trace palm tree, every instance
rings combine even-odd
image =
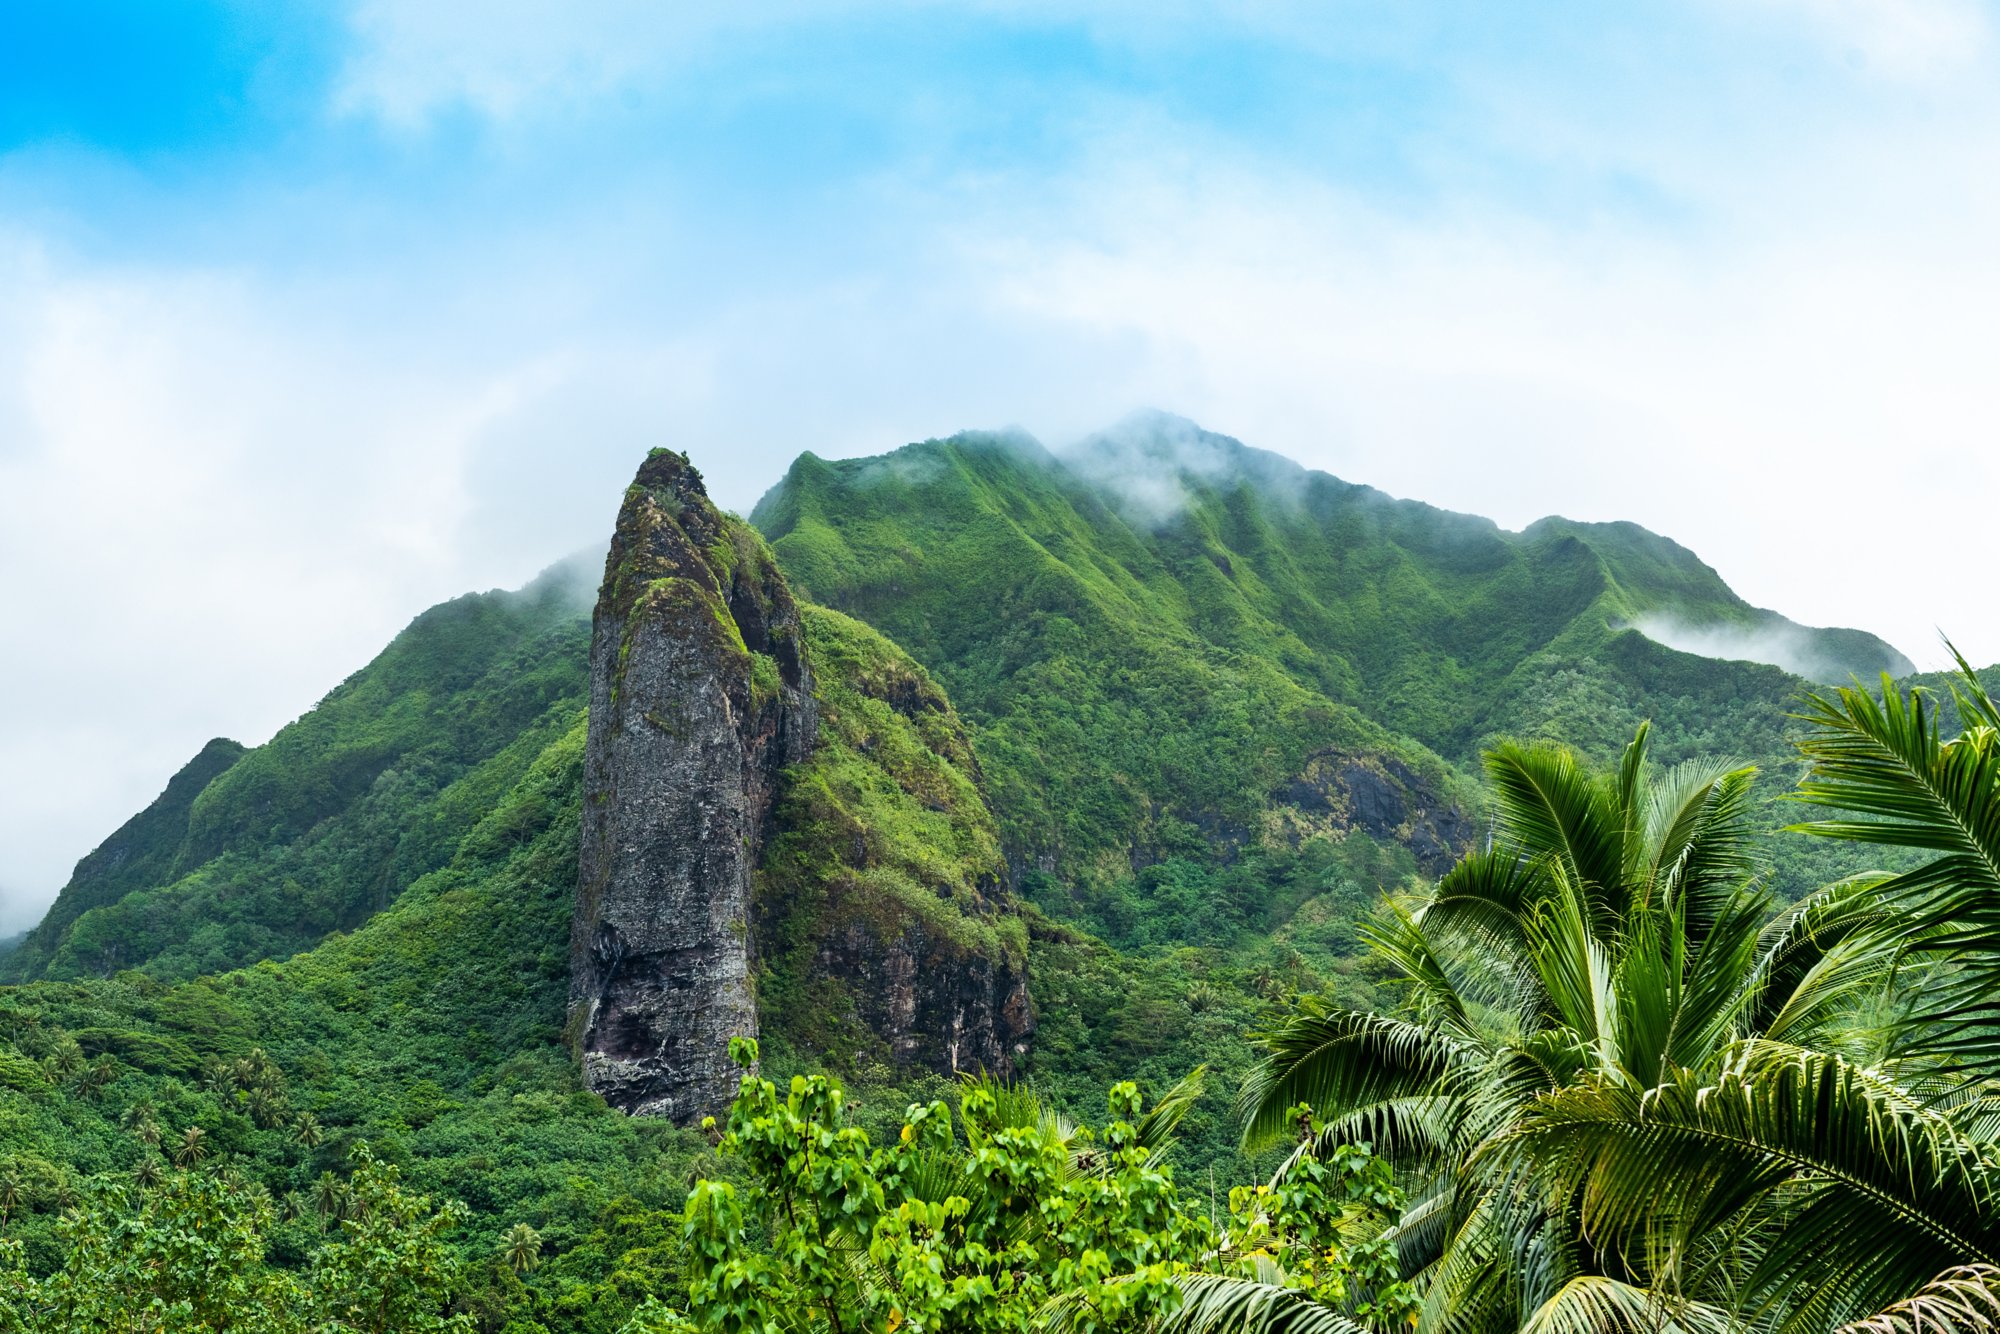
[[[300,1112],[294,1123],[294,1138],[297,1143],[310,1150],[317,1147],[323,1140],[322,1128],[315,1115],[310,1112]]]
[[[200,1126],[191,1126],[184,1133],[174,1150],[173,1157],[176,1165],[185,1169],[197,1165],[207,1156],[206,1133]]]
[[[1904,1051],[1942,1056],[1968,1079],[2000,1079],[2000,709],[1955,647],[1958,671],[1947,687],[1962,731],[1947,740],[1939,701],[1922,686],[1900,692],[1885,674],[1880,699],[1857,687],[1810,697],[1804,717],[1814,728],[1801,747],[1811,766],[1797,798],[1859,818],[1820,819],[1794,827],[1812,835],[1931,853],[1922,867],[1886,880],[1879,891],[1896,910],[1893,928],[1927,969],[1922,1006],[1907,1029]]]
[[[254,1124],[263,1129],[274,1128],[282,1119],[285,1108],[281,1100],[265,1086],[251,1088],[247,1103],[247,1110]]]
[[[155,1116],[156,1109],[149,1099],[140,1099],[131,1104],[121,1116],[121,1126],[149,1147],[157,1148],[161,1142],[162,1135]]]
[[[518,1274],[532,1270],[539,1262],[542,1240],[539,1233],[527,1223],[516,1223],[503,1239],[503,1256],[507,1264]]]
[[[1531,1175],[1543,1200],[1577,1199],[1586,1231],[1624,1253],[1640,1254],[1659,1288],[1723,1296],[1736,1316],[1778,1330],[1828,1329],[1849,1322],[1870,1330],[2000,1328],[2000,1178],[1994,1144],[2000,1129],[2000,928],[2000,711],[1961,657],[1950,696],[1964,731],[1949,741],[1930,692],[1884,684],[1880,700],[1857,687],[1807,701],[1809,771],[1796,796],[1844,814],[1797,826],[1811,834],[1931,853],[1918,869],[1859,882],[1855,897],[1870,905],[1853,949],[1895,961],[1899,1013],[1889,1040],[1865,1058],[1763,1042],[1740,1043],[1717,1070],[1673,1069],[1649,1092],[1608,1083],[1567,1088],[1537,1101],[1487,1152],[1490,1166]]]
[[[1729,1311],[1741,1325],[1781,1331],[1823,1331],[1888,1315],[1942,1281],[1962,1294],[1975,1281],[2000,1300],[2000,1230],[1989,1139],[1975,1136],[1961,1119],[1921,1105],[1883,1074],[1831,1054],[1750,1043],[1715,1073],[1675,1071],[1650,1091],[1607,1080],[1565,1088],[1536,1101],[1507,1132],[1482,1148],[1491,1168],[1517,1170],[1531,1180],[1534,1199],[1572,1202],[1583,1231],[1608,1248],[1636,1257],[1634,1265],[1661,1304],[1680,1313]],[[1956,1328],[1995,1329],[1989,1318]]]
[[[1775,917],[1754,856],[1753,769],[1701,760],[1657,772],[1646,763],[1648,728],[1641,726],[1614,774],[1593,775],[1574,752],[1555,745],[1499,745],[1485,759],[1497,813],[1490,847],[1466,855],[1428,894],[1401,906],[1369,937],[1405,992],[1402,1011],[1384,1015],[1306,1003],[1264,1039],[1266,1051],[1242,1092],[1246,1142],[1254,1148],[1288,1134],[1294,1105],[1311,1103],[1327,1124],[1299,1153],[1324,1153],[1342,1143],[1370,1142],[1414,1184],[1398,1240],[1406,1270],[1424,1286],[1424,1328],[1476,1330],[1555,1326],[1625,1304],[1653,1302],[1645,1259],[1597,1243],[1577,1198],[1525,1186],[1520,1154],[1504,1149],[1539,1102],[1566,1090],[1613,1088],[1634,1099],[1685,1071],[1722,1070],[1749,1040],[1807,1045],[1827,1037],[1849,1001],[1880,989],[1886,964],[1861,931],[1876,910],[1865,883],[1836,885]]]
[[[107,1053],[100,1055],[81,1072],[78,1082],[79,1093],[88,1098],[94,1098],[115,1081],[118,1075],[117,1061]]]
[[[73,1075],[82,1069],[87,1059],[81,1047],[72,1036],[64,1035],[56,1045],[47,1060],[61,1078]]]
[[[2000,1292],[2000,1211],[1992,1162],[2000,1099],[2000,943],[2000,711],[1961,655],[1949,695],[1964,731],[1947,741],[1937,702],[1921,687],[1900,692],[1885,676],[1880,699],[1857,687],[1809,697],[1804,717],[1813,728],[1801,747],[1811,766],[1795,796],[1844,814],[1796,826],[1813,835],[1932,853],[1918,870],[1875,878],[1863,891],[1876,905],[1864,935],[1900,957],[1900,992],[1909,1002],[1886,1049],[1865,1065],[1834,1054],[1747,1047],[1709,1078],[1680,1071],[1638,1103],[1623,1089],[1568,1090],[1544,1101],[1495,1156],[1536,1172],[1551,1192],[1581,1191],[1597,1231],[1643,1247],[1681,1275],[1714,1275],[1721,1260],[1701,1238],[1724,1232],[1757,1237],[1752,1259],[1729,1277],[1739,1309],[1818,1328],[1878,1313],[1877,1322],[1982,1288]]]
[[[325,1171],[316,1182],[313,1194],[314,1208],[324,1218],[338,1220],[347,1217],[350,1194],[344,1182],[331,1171]]]

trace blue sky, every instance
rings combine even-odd
[[[745,510],[799,450],[857,454],[967,427],[1022,425],[1057,445],[1141,406],[1159,406],[1345,476],[1519,526],[1545,513],[1637,520],[1693,546],[1749,598],[1808,622],[1864,624],[1929,662],[1942,625],[1983,660],[2000,659],[2000,613],[1907,565],[1991,560],[1978,524],[1940,521],[1994,497],[1991,326],[2000,307],[2000,86],[1993,7],[1964,0],[1695,0],[1677,5],[809,3],[676,9],[651,3],[19,3],[0,7],[0,563],[9,591],[0,652],[0,930],[32,916],[86,850],[214,733],[258,742],[355,667],[422,606],[468,588],[518,584],[554,556],[601,541],[633,461],[651,444],[689,449],[725,503]]]

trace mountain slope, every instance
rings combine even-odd
[[[71,977],[140,966],[159,977],[184,978],[290,954],[377,911],[414,879],[448,862],[458,841],[485,816],[583,703],[590,585],[576,562],[566,562],[519,591],[467,595],[424,612],[371,662],[265,745],[245,754],[231,742],[214,742],[175,779],[161,799],[80,864],[43,923],[0,966],[0,978]]]
[[[1603,753],[1623,743],[1641,717],[1654,717],[1662,758],[1724,750],[1787,766],[1786,717],[1804,683],[1775,666],[1689,656],[1634,628],[1662,621],[1755,632],[1779,627],[1841,674],[1908,670],[1900,653],[1861,631],[1809,631],[1747,605],[1688,550],[1633,525],[1545,520],[1520,533],[1341,481],[1168,417],[1141,416],[1058,457],[1022,436],[971,435],[913,445],[881,458],[832,462],[804,455],[751,515],[806,594],[876,624],[934,671],[971,722],[1016,863],[1100,881],[1196,846],[1221,851],[1284,835],[1317,807],[1350,812],[1369,806],[1369,781],[1320,782],[1354,756],[1378,774],[1407,774],[1379,831],[1435,854],[1421,826],[1466,791],[1447,769],[1468,763],[1494,734],[1557,735]]]
[[[1115,512],[1108,498],[1027,440],[986,436],[913,447],[881,459],[832,465],[807,454],[753,514],[791,575],[811,595],[877,626],[936,673],[974,730],[1010,855],[1020,867],[1110,880],[1177,851],[1257,842],[1268,814],[1297,827],[1350,825],[1364,813],[1313,775],[1330,768],[1369,773],[1377,832],[1405,831],[1439,865],[1464,836],[1453,814],[1463,787],[1438,756],[1372,721],[1347,701],[1360,695],[1349,665],[1316,655],[1299,634],[1250,605],[1203,555],[1160,547]]]
[[[162,1152],[130,1129],[150,1122],[176,1142],[198,1129],[206,1154],[241,1171],[282,1205],[277,1253],[303,1255],[319,1223],[311,1204],[358,1141],[403,1168],[414,1184],[473,1207],[465,1252],[483,1263],[471,1301],[489,1330],[531,1314],[549,1329],[615,1331],[642,1296],[675,1288],[684,1179],[706,1144],[658,1119],[626,1117],[584,1085],[565,1029],[585,792],[585,712],[558,704],[530,718],[504,747],[508,777],[462,827],[441,862],[394,886],[378,912],[290,957],[169,984],[150,968],[0,988],[0,1187],[8,1192],[9,1233],[43,1272],[58,1258],[57,1218],[93,1181],[117,1183]],[[978,765],[948,700],[917,664],[868,626],[808,605],[797,624],[821,725],[810,754],[776,772],[770,835],[754,866],[754,988],[769,1069],[837,1066],[877,1096],[876,1133],[915,1096],[940,1096],[960,1048],[974,1049],[981,1021],[1011,1040],[1033,1024],[1023,987],[1027,930],[1008,906],[998,836],[978,786]],[[452,655],[380,660],[267,747],[241,755],[212,747],[211,766],[300,755],[299,735],[348,737],[428,718],[432,735],[408,734],[407,755],[450,751],[457,716],[508,717],[479,698],[516,699],[544,669],[540,655],[504,649],[482,668]],[[241,799],[198,770],[87,860],[83,886],[107,886],[111,864],[131,869],[132,888],[75,916],[116,923],[178,866],[203,800]],[[538,1228],[552,1257],[528,1287],[494,1256],[502,1233],[517,1221]],[[300,810],[324,782],[322,770],[268,765],[261,811]],[[756,534],[708,509],[708,520],[767,563]],[[407,711],[410,697],[439,698],[454,681],[457,715]],[[434,807],[417,807],[410,819],[432,837],[444,819]],[[177,880],[166,886],[196,913],[214,909]],[[230,853],[253,861],[264,849],[242,834]],[[398,675],[399,690],[378,690],[377,669]],[[122,940],[120,955],[140,959],[143,940]],[[345,807],[321,822],[349,831]],[[294,855],[281,833],[273,856]]]

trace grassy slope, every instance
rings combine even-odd
[[[824,968],[819,946],[848,923],[866,923],[877,939],[889,939],[914,922],[946,953],[1006,960],[1017,973],[1026,967],[1027,930],[998,895],[1005,869],[997,830],[978,786],[978,764],[950,703],[924,670],[876,631],[838,612],[807,605],[801,609],[820,711],[821,744],[810,760],[788,772],[774,812],[774,835],[757,872],[758,1009],[775,1057],[893,1081],[892,1059],[846,984]]]
[[[1344,666],[1320,660],[1296,634],[1249,609],[1216,577],[1189,576],[1183,558],[1125,524],[1090,490],[1029,443],[981,437],[908,449],[879,460],[830,465],[807,454],[753,517],[772,538],[789,576],[812,595],[877,626],[935,673],[972,726],[1008,851],[1017,862],[1102,881],[1129,876],[1132,866],[1202,845],[1204,829],[1240,840],[1271,805],[1270,794],[1323,750],[1394,756],[1444,790],[1455,778],[1435,755],[1371,722],[1341,697],[1355,693],[1321,674]]]
[[[804,455],[752,514],[806,593],[878,625],[934,671],[973,725],[1011,857],[1074,878],[1116,879],[1177,849],[1195,855],[1219,828],[1254,826],[1302,760],[1324,745],[1390,750],[1434,771],[1440,756],[1463,771],[1496,735],[1560,737],[1609,756],[1650,716],[1660,760],[1723,752],[1763,763],[1780,786],[1791,774],[1788,715],[1806,683],[1773,666],[1699,658],[1661,646],[1629,626],[1645,614],[1670,613],[1687,624],[1762,626],[1782,619],[1748,606],[1690,551],[1634,525],[1545,520],[1516,535],[1482,519],[1387,497],[1168,419],[1140,420],[1059,460],[1025,438],[973,435],[911,446],[882,458],[831,462]],[[1795,630],[1821,654],[1865,673],[1903,659],[1871,635]]]
[[[573,563],[554,568],[520,592],[467,595],[424,612],[371,663],[265,745],[245,754],[231,742],[212,742],[155,803],[82,863],[43,923],[0,967],[6,979],[102,975],[135,966],[161,978],[185,978],[295,953],[337,929],[351,928],[388,903],[403,886],[449,861],[460,839],[495,805],[583,703],[590,591]]]

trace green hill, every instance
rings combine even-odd
[[[82,861],[41,924],[0,965],[4,979],[100,975],[135,967],[162,978],[183,978],[287,956],[382,909],[411,882],[448,863],[461,839],[486,816],[583,705],[594,562],[575,559],[552,568],[521,591],[465,595],[423,613],[376,658],[265,745],[248,752],[229,740],[214,740],[172,780],[163,795]]]
[[[1311,831],[1311,813],[1342,801],[1324,780],[1328,766],[1410,774],[1399,795],[1410,812],[1477,800],[1457,775],[1495,735],[1556,736],[1608,755],[1651,716],[1660,757],[1736,753],[1790,774],[1787,715],[1808,683],[1775,665],[1692,656],[1649,638],[1638,626],[1705,627],[1711,635],[1779,636],[1835,679],[1911,670],[1896,650],[1864,632],[1807,630],[1745,603],[1689,550],[1634,525],[1544,520],[1519,533],[1336,479],[1171,418],[1145,414],[1058,457],[1025,437],[978,434],[916,444],[879,458],[831,462],[804,454],[752,513],[798,587],[879,627],[936,673],[972,726],[1014,864],[1102,886],[1177,851],[1218,855]],[[1404,818],[1374,828],[1436,864],[1435,829]]]
[[[0,987],[0,1190],[8,1231],[39,1272],[57,1263],[60,1215],[96,1183],[122,1182],[161,1152],[130,1132],[144,1118],[175,1142],[198,1128],[211,1160],[231,1165],[280,1204],[277,1255],[303,1257],[324,1226],[311,1204],[320,1182],[363,1141],[422,1189],[472,1206],[464,1252],[490,1262],[508,1226],[532,1224],[553,1256],[527,1287],[504,1265],[485,1263],[466,1297],[491,1331],[530,1312],[549,1329],[613,1331],[641,1298],[677,1283],[680,1202],[689,1170],[708,1153],[701,1135],[617,1112],[581,1084],[564,1031],[581,806],[585,721],[580,702],[555,701],[476,770],[498,790],[457,826],[465,778],[410,809],[413,826],[452,845],[356,926],[243,968],[167,982],[181,955],[169,952],[121,972]],[[949,705],[921,668],[871,629],[833,611],[807,607],[804,626],[822,724],[820,746],[777,793],[777,835],[757,876],[764,955],[757,984],[771,1070],[835,1063],[880,1098],[868,1118],[878,1131],[914,1097],[942,1097],[949,1081],[921,1068],[925,1050],[889,1051],[860,995],[815,952],[830,912],[878,923],[877,936],[915,929],[1019,968],[1028,943],[1022,921],[992,910],[1003,864],[969,750]],[[72,888],[104,886],[110,865],[147,830],[157,877],[175,876],[196,811],[246,790],[221,784],[245,765],[268,764],[257,811],[299,810],[325,780],[320,767],[276,764],[316,737],[320,757],[412,717],[431,719],[428,741],[402,754],[451,753],[451,713],[406,711],[413,692],[480,716],[483,693],[515,700],[542,668],[542,654],[509,648],[486,672],[469,674],[478,653],[437,648],[446,633],[537,602],[533,596],[462,600],[421,618],[392,649],[266,747],[216,760],[235,763],[193,798],[188,778],[89,858]],[[136,961],[150,940],[114,937],[159,890],[140,887],[71,915]],[[316,824],[306,849],[377,850],[349,801]],[[198,871],[163,886],[192,914],[216,913]],[[347,899],[330,876],[312,920],[329,921]],[[280,867],[298,864],[298,838],[254,851]],[[437,676],[390,687],[426,647]],[[573,635],[567,613],[547,634]],[[291,946],[309,923],[274,939]]]

